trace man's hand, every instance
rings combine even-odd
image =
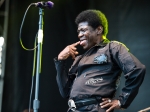
[[[71,56],[73,60],[77,54],[78,54],[76,46],[79,45],[80,41],[78,42],[77,42],[67,46],[63,51],[62,50],[58,56],[58,60],[64,60],[68,58],[70,56]]]
[[[109,108],[105,111],[108,112],[109,112],[114,109],[119,109],[120,107],[118,102],[119,101],[115,99],[113,100],[112,100],[108,98],[104,98],[102,99],[103,101],[104,102],[100,103],[101,108]]]

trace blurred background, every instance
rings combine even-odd
[[[128,109],[124,110],[117,110],[114,112],[136,112],[143,109],[150,107],[150,58],[150,14],[150,0],[52,0],[55,6],[51,9],[45,8],[44,11],[44,26],[43,28],[44,32],[42,63],[42,71],[40,75],[39,91],[39,95],[40,105],[39,112],[66,112],[68,107],[67,100],[61,97],[57,86],[56,79],[56,72],[53,60],[58,54],[66,45],[71,44],[78,41],[77,34],[77,27],[74,22],[76,16],[82,11],[88,9],[97,9],[102,11],[106,16],[108,20],[109,26],[109,32],[107,38],[111,40],[116,40],[121,42],[125,44],[136,57],[144,64],[145,64],[147,69],[144,81],[140,88],[139,92],[137,96],[132,103]],[[0,112],[28,112],[32,77],[33,65],[33,57],[34,51],[27,51],[22,48],[20,44],[19,37],[20,27],[27,7],[32,3],[40,2],[36,0],[0,0]],[[22,30],[22,39],[23,43],[26,48],[34,48],[34,42],[36,35],[38,31],[39,15],[39,8],[35,7],[30,7],[27,13]],[[121,89],[124,85],[124,78],[122,74],[120,86],[118,89],[117,96],[121,91]],[[33,88],[33,93],[31,101],[31,108],[33,108],[34,92],[35,88]],[[80,55],[84,52],[80,47],[79,49]],[[69,64],[71,64],[73,60],[69,59]]]

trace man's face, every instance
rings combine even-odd
[[[98,29],[96,29],[94,30],[90,25],[89,27],[88,22],[81,22],[80,24],[79,22],[77,33],[78,31],[78,37],[80,40],[80,44],[83,48],[84,49],[89,49],[100,42],[100,38],[97,34],[99,33],[97,33]]]

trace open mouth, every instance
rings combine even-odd
[[[80,45],[84,46],[86,44],[87,40],[86,39],[82,39],[81,41],[80,39]]]

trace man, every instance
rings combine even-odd
[[[75,22],[78,26],[77,30],[78,34],[79,42],[69,45],[63,50],[60,53],[57,58],[54,59],[55,64],[57,72],[57,77],[56,77],[59,89],[61,94],[63,98],[68,98],[68,103],[69,107],[68,112],[113,112],[114,109],[124,108],[125,110],[129,106],[137,94],[140,86],[143,81],[145,73],[145,66],[139,62],[139,61],[135,56],[131,54],[126,46],[119,42],[115,41],[109,41],[106,37],[108,30],[108,24],[107,20],[105,16],[101,11],[95,10],[87,10],[80,13],[77,17]],[[124,88],[123,87],[122,92],[118,98],[115,98],[115,93],[119,84],[119,79],[123,71],[126,80]],[[75,59],[69,71],[66,70],[66,60],[70,57]],[[77,56],[78,52],[76,46],[80,45],[87,51],[82,55]]]

